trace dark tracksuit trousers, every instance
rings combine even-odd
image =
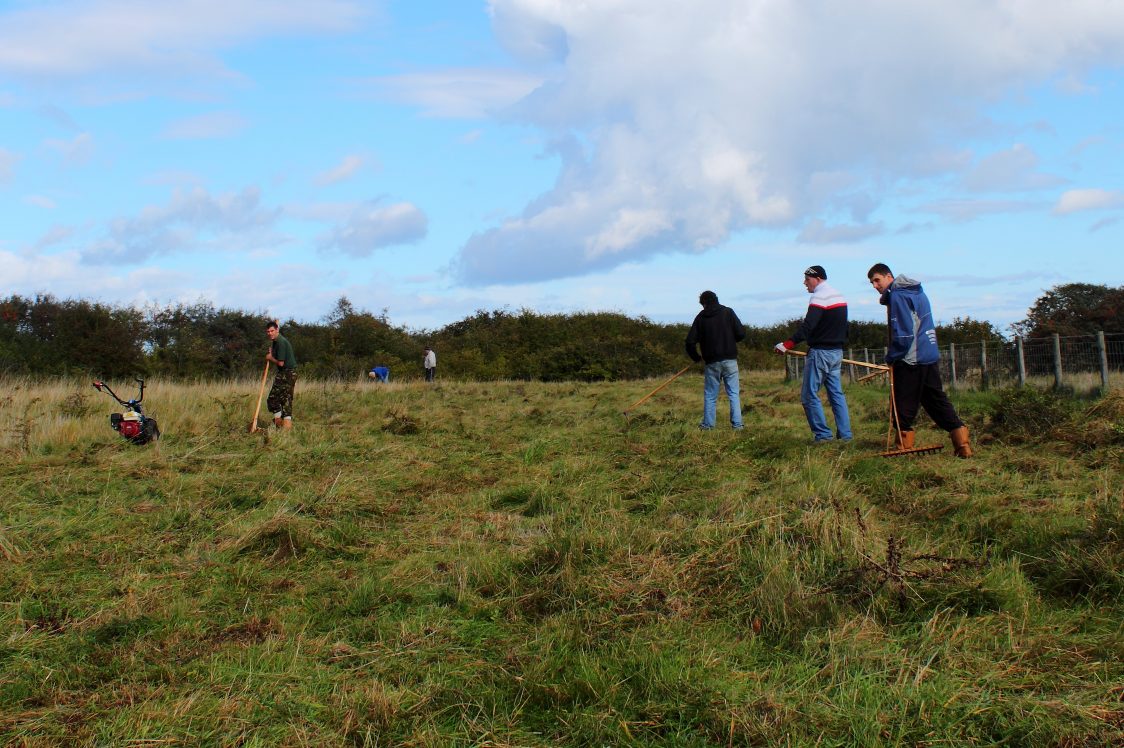
[[[924,409],[940,429],[947,431],[951,431],[964,425],[954,408],[943,388],[938,364],[909,365],[899,361],[892,364],[894,399],[898,422],[898,428],[902,431],[911,431],[920,407]]]

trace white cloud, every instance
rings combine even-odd
[[[946,143],[997,133],[984,111],[1006,94],[1124,59],[1124,5],[1108,0],[1078,0],[1063,7],[1025,0],[951,0],[942,4],[870,0],[859,11],[852,3],[797,3],[780,0],[618,0],[593,4],[550,0],[490,0],[494,33],[532,70],[546,70],[544,83],[509,109],[511,115],[552,135],[561,167],[555,186],[494,228],[471,236],[454,265],[462,281],[479,285],[581,274],[666,251],[702,252],[747,228],[804,225],[838,207],[839,194],[823,190],[814,175],[837,175],[848,193],[866,193],[855,219],[863,223],[888,196],[925,180],[957,175],[967,163],[963,151],[950,152]],[[977,188],[1029,189],[1044,186],[1021,152],[979,163],[972,177]],[[622,215],[644,215],[646,226],[667,228],[614,234]],[[625,237],[608,252],[589,252],[606,235]]]
[[[93,155],[94,148],[92,135],[88,133],[81,133],[69,140],[51,139],[46,140],[45,144],[60,155],[65,163],[70,166],[81,166],[87,164]]]
[[[182,119],[169,124],[161,134],[164,139],[179,140],[211,139],[232,137],[244,130],[248,123],[240,114],[233,112],[211,112],[204,114]]]
[[[812,219],[801,231],[797,238],[798,242],[817,244],[845,243],[858,242],[871,237],[884,234],[885,228],[881,222],[874,224],[851,224],[827,225],[822,219]]]
[[[54,225],[34,244],[33,250],[37,252],[47,247],[59,244],[71,238],[74,234],[74,230],[72,227],[60,225]]]
[[[315,181],[316,185],[325,186],[338,183],[351,178],[365,165],[365,160],[362,156],[355,154],[349,154],[336,166],[316,176]]]
[[[12,152],[0,147],[0,185],[4,185],[12,179],[15,165],[20,158]]]
[[[0,71],[37,77],[70,78],[108,71],[143,72],[214,72],[222,66],[212,55],[216,49],[246,40],[274,34],[344,31],[354,27],[366,12],[363,3],[346,0],[291,0],[281,3],[264,0],[181,0],[170,4],[145,0],[57,0],[43,3],[24,4],[0,14]]]
[[[57,205],[54,200],[46,196],[40,195],[28,195],[23,198],[25,203],[33,206],[45,209],[55,209]]]
[[[428,223],[425,213],[415,206],[406,202],[382,205],[377,202],[369,202],[355,208],[347,220],[320,240],[321,251],[337,252],[354,257],[366,257],[378,249],[395,245],[413,243],[425,237]]]
[[[167,206],[148,206],[133,218],[118,218],[111,223],[107,235],[81,252],[82,261],[89,264],[142,262],[153,256],[198,251],[204,249],[243,250],[259,248],[261,244],[277,244],[282,240],[269,232],[282,211],[262,207],[259,188],[249,187],[240,192],[214,196],[202,188],[175,192]]]
[[[940,216],[950,221],[959,223],[974,220],[982,216],[989,215],[1037,210],[1045,207],[1044,203],[1028,201],[975,199],[948,199],[926,203],[917,207],[916,211]]]
[[[541,76],[512,70],[473,68],[452,68],[382,77],[372,81],[377,91],[388,98],[417,106],[428,116],[473,119],[480,119],[503,111],[535,89],[542,81]]]
[[[1055,215],[1065,215],[1078,212],[1094,210],[1114,209],[1124,207],[1124,192],[1112,191],[1101,189],[1075,189],[1064,192],[1058,200],[1053,209]]]
[[[1016,191],[1028,191],[1048,188],[1056,186],[1065,181],[1057,177],[1037,171],[1039,162],[1037,154],[1029,147],[1023,144],[1015,144],[1012,148],[990,154],[979,161],[963,178],[962,182],[965,189],[977,192]]]

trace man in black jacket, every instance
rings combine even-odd
[[[698,299],[704,309],[697,315],[687,336],[685,344],[687,353],[693,361],[705,361],[704,376],[704,408],[702,421],[698,427],[702,430],[711,430],[715,427],[716,407],[720,383],[724,385],[730,406],[730,421],[734,430],[741,430],[743,426],[741,413],[736,343],[746,337],[745,329],[734,311],[728,307],[719,304],[717,295],[711,291],[704,291]],[[701,357],[698,350],[701,346]]]

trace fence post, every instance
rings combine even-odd
[[[989,379],[987,365],[987,354],[986,341],[981,341],[980,361],[981,373],[981,390],[987,390],[989,386]]]
[[[1060,335],[1057,333],[1052,334],[1053,348],[1053,355],[1054,377],[1055,381],[1054,386],[1055,389],[1061,389],[1063,380],[1062,359],[1061,354]]]
[[[787,383],[792,381],[792,357],[787,355],[784,358],[785,375],[784,380]]]
[[[957,388],[957,382],[956,355],[955,343],[949,343],[949,359],[950,381],[950,388]]]
[[[854,383],[856,379],[855,372],[855,364],[849,364],[848,369],[849,382]],[[848,351],[848,358],[854,361],[854,349],[850,348]]]
[[[1025,355],[1023,338],[1017,336],[1016,341],[1016,352],[1018,372],[1018,385],[1020,388],[1025,386],[1026,382],[1026,378]]]
[[[1109,389],[1109,370],[1108,365],[1107,348],[1103,330],[1096,333],[1096,340],[1100,363],[1101,383],[1102,394],[1106,394]]]

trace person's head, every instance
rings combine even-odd
[[[703,306],[717,305],[719,302],[717,295],[712,291],[708,290],[701,293],[699,297],[699,303]]]
[[[431,349],[429,346],[425,346],[423,349],[425,353],[426,352],[427,353],[431,351]]]
[[[825,269],[819,265],[811,265],[804,272],[804,283],[806,290],[810,293],[814,292],[816,287],[827,279],[827,275]]]
[[[876,291],[883,293],[892,284],[894,277],[888,265],[881,263],[877,263],[868,270],[868,279]]]
[[[275,340],[279,333],[279,324],[277,320],[270,320],[267,324],[266,329],[267,335],[271,340]]]

